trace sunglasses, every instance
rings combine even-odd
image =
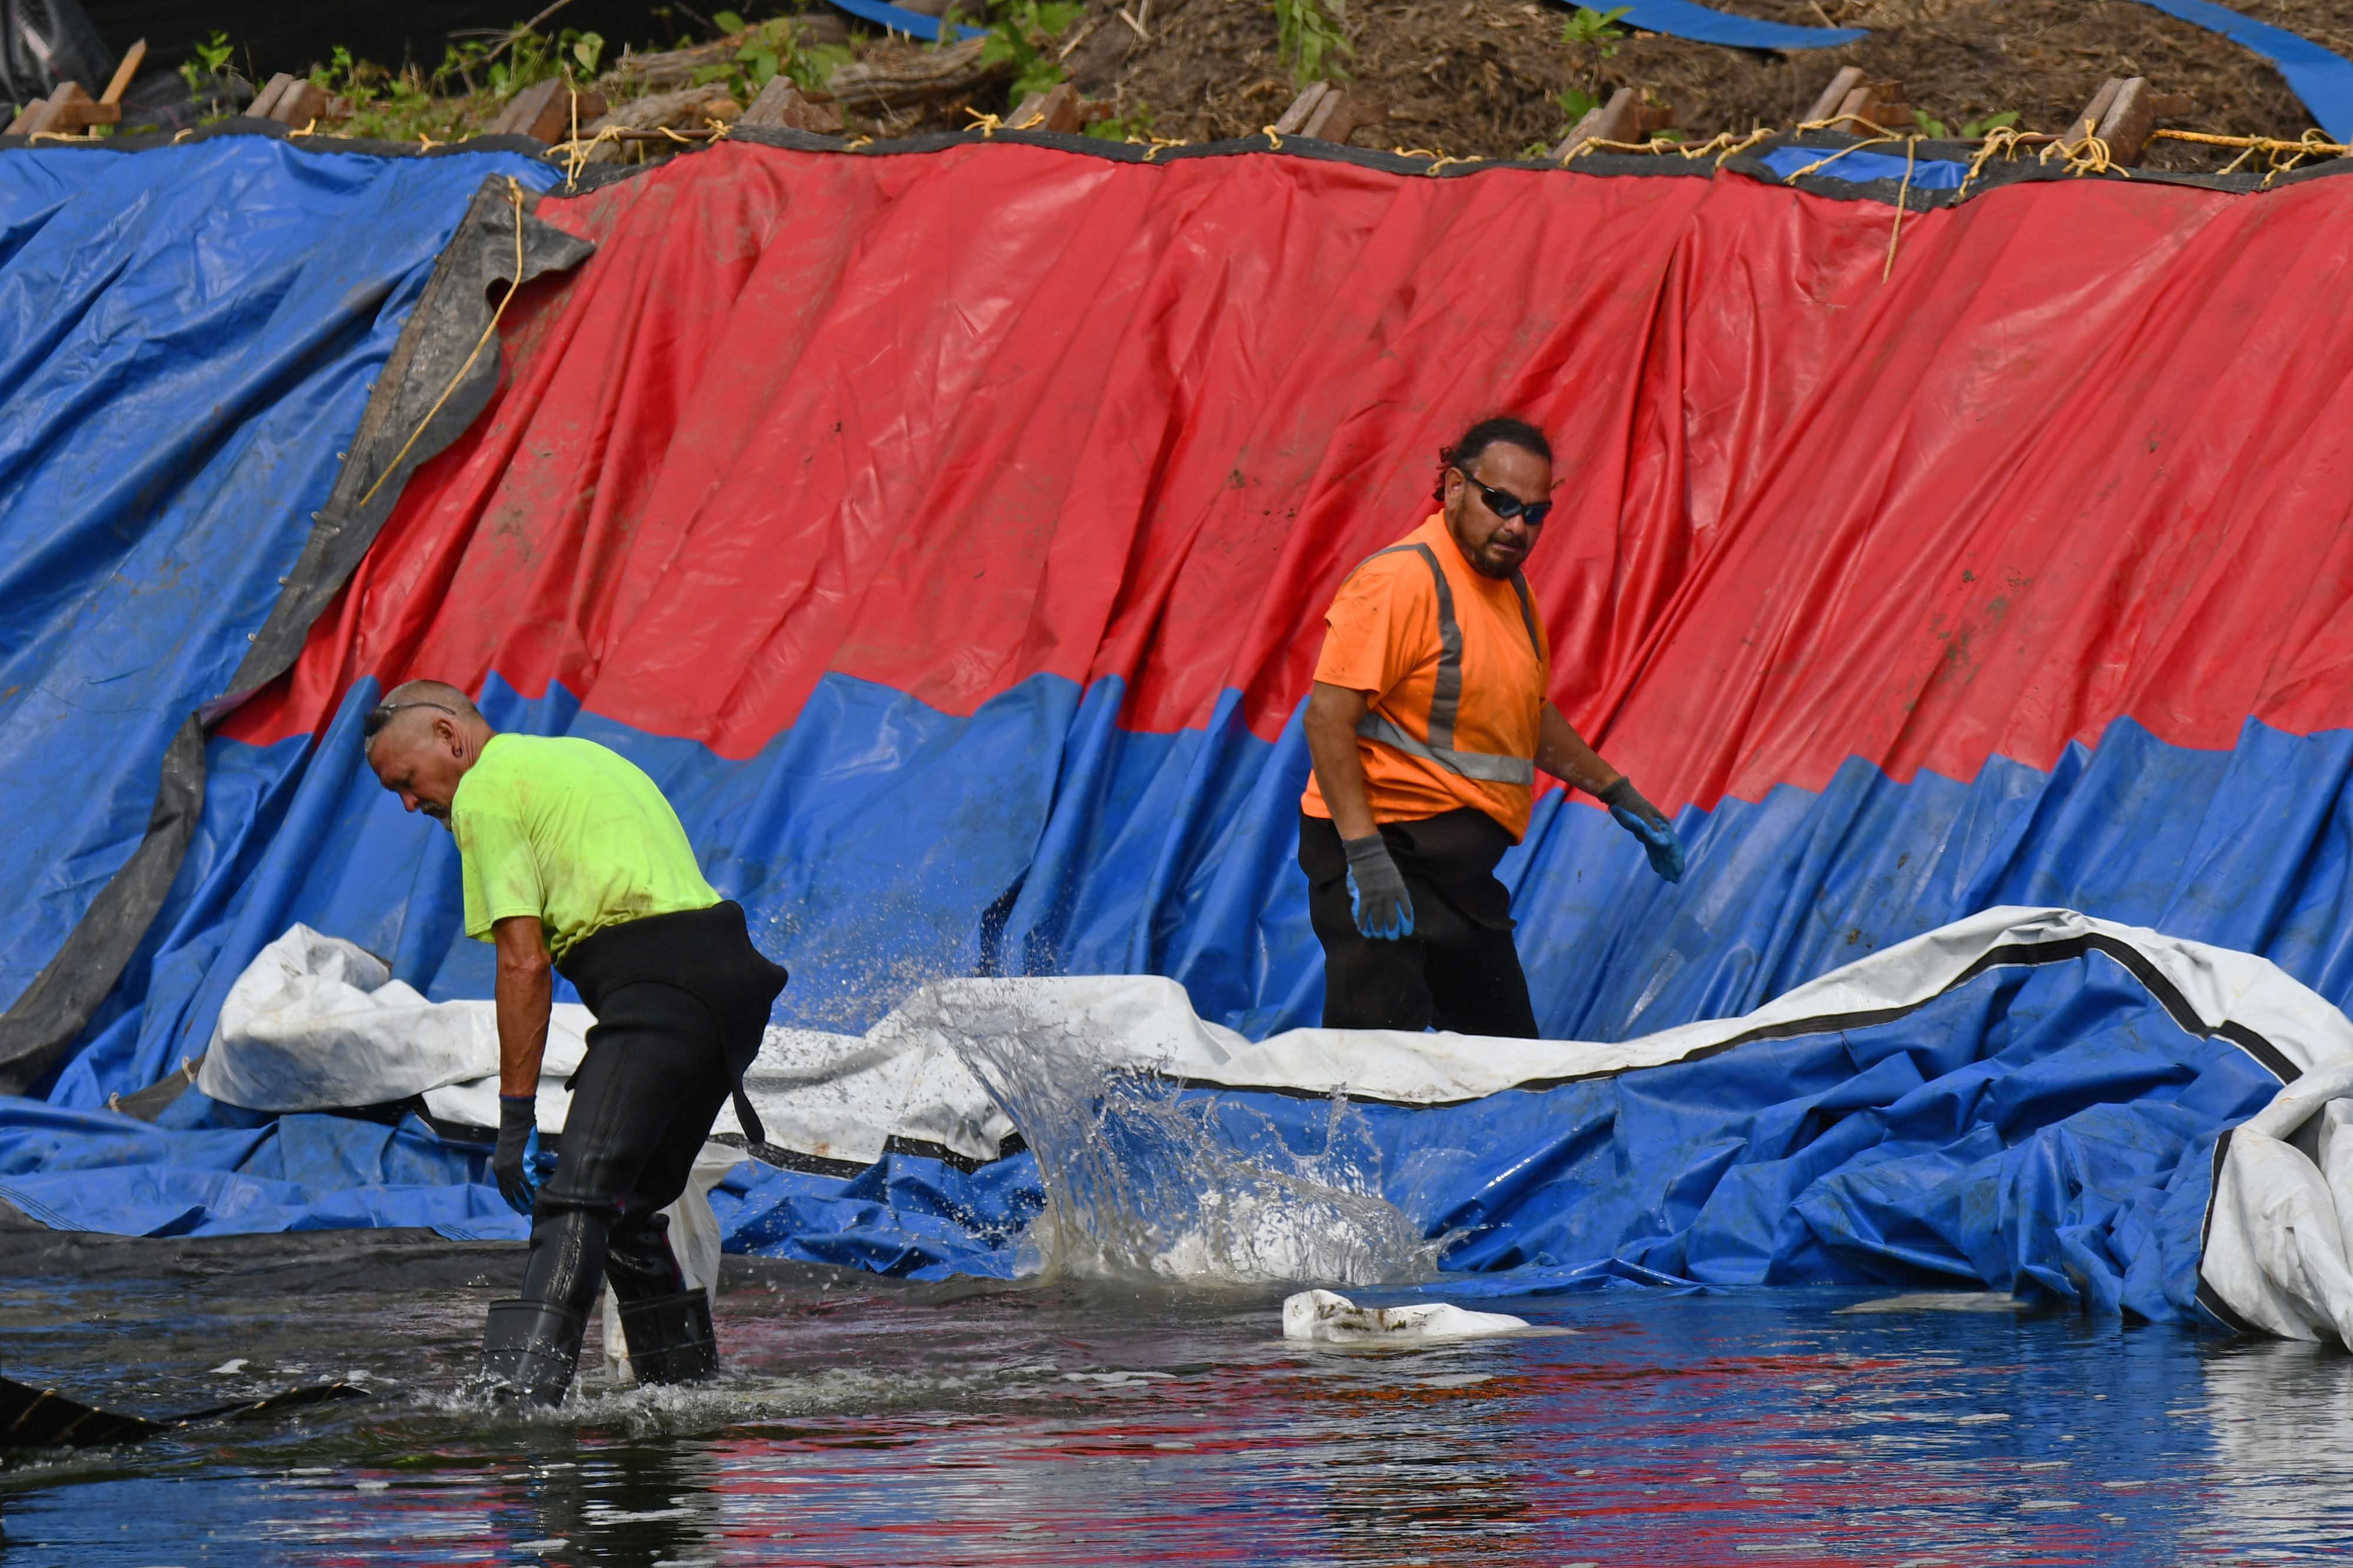
[[[1456,469],[1479,493],[1485,506],[1498,517],[1507,520],[1516,517],[1523,518],[1530,529],[1541,529],[1555,504],[1549,500],[1531,502],[1523,500],[1511,493],[1485,484],[1478,479],[1465,468],[1456,464]]]
[[[373,739],[386,726],[396,713],[406,709],[422,708],[433,709],[457,717],[456,710],[436,702],[421,701],[380,704],[368,711],[363,721],[364,739]]]

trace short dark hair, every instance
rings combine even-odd
[[[1477,421],[1453,443],[1440,449],[1436,498],[1443,502],[1445,471],[1458,466],[1467,468],[1489,447],[1500,443],[1514,446],[1552,462],[1553,451],[1545,435],[1532,425],[1513,416],[1492,416]]]

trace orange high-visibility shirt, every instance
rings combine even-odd
[[[1496,580],[1479,572],[1462,556],[1441,513],[1433,515],[1403,541],[1361,563],[1344,583],[1326,616],[1327,633],[1314,674],[1315,681],[1364,691],[1371,703],[1357,735],[1371,810],[1377,822],[1418,820],[1465,806],[1483,811],[1520,839],[1530,820],[1535,754],[1549,679],[1549,645],[1522,576]],[[1301,804],[1305,814],[1328,819],[1332,814],[1312,773]]]

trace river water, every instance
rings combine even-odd
[[[11,1459],[0,1470],[0,1564],[1038,1564],[1182,1562],[1283,1564],[2182,1563],[2339,1558],[2353,1537],[2353,1358],[2335,1351],[2016,1310],[1996,1299],[1792,1289],[1677,1294],[1631,1289],[1478,1303],[1574,1332],[1377,1353],[1304,1347],[1280,1339],[1281,1288],[1090,1281],[918,1287],[759,1260],[731,1259],[720,1319],[728,1377],[697,1392],[617,1390],[596,1367],[581,1402],[529,1420],[459,1399],[486,1300],[506,1289],[516,1250],[420,1242],[368,1252],[290,1237],[208,1251],[193,1243],[153,1268],[133,1243],[47,1278],[31,1262],[0,1283],[0,1341],[8,1374],[113,1407],[167,1412],[334,1376],[364,1380],[379,1396],[261,1424],[202,1427],[133,1447]]]

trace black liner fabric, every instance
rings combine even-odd
[[[0,1093],[25,1093],[61,1058],[115,984],[168,893],[202,813],[206,731],[245,698],[293,666],[315,620],[364,554],[417,465],[444,449],[486,406],[501,373],[498,354],[482,354],[419,433],[419,426],[471,355],[515,269],[515,217],[507,181],[486,180],[445,249],[382,372],[332,490],[280,595],[222,696],[186,717],[166,751],[156,800],[142,843],[95,899],[65,942],[0,1021]],[[528,216],[536,199],[525,195],[522,281],[577,266],[594,247]],[[368,493],[396,459],[398,470]]]
[[[343,1383],[301,1386],[257,1400],[235,1402],[174,1415],[146,1417],[96,1408],[59,1394],[0,1376],[0,1450],[97,1447],[147,1440],[173,1430],[213,1422],[250,1420],[331,1403],[374,1397],[366,1389]]]

